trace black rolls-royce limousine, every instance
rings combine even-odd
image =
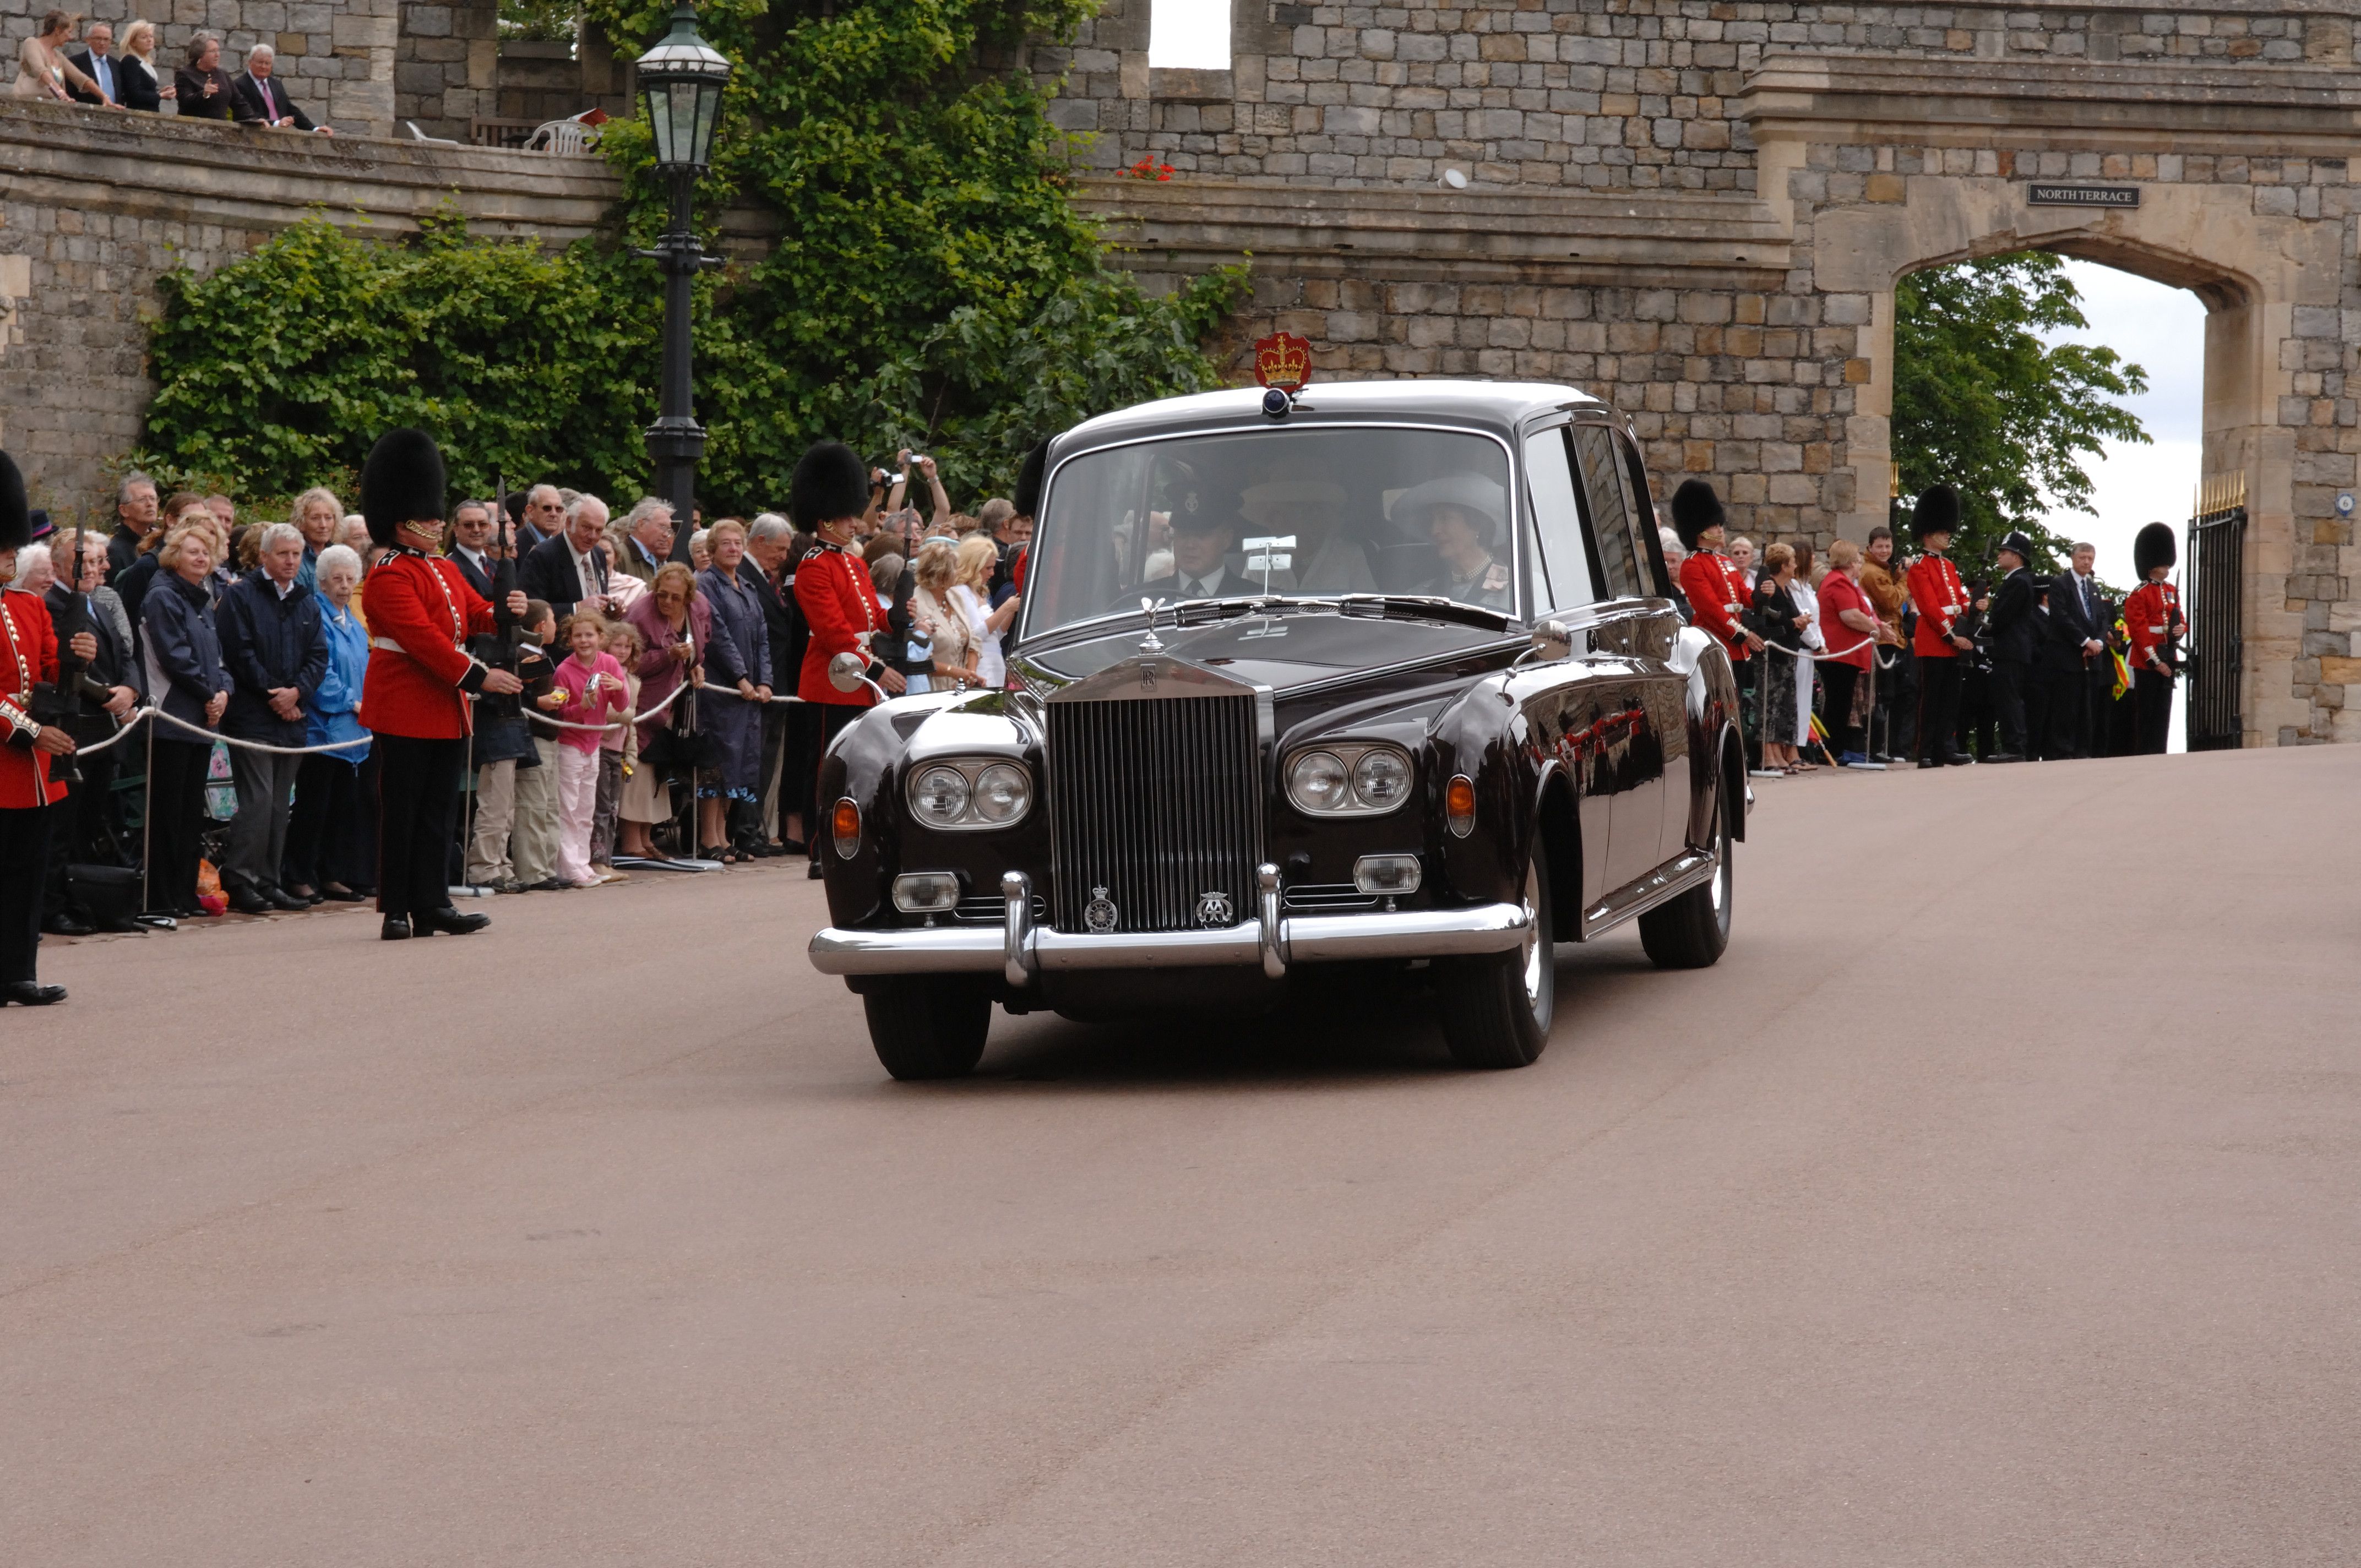
[[[883,702],[838,736],[821,767],[821,857],[832,924],[811,938],[811,961],[862,995],[876,1053],[895,1078],[958,1076],[979,1061],[994,1005],[1085,1016],[1265,1004],[1308,969],[1353,963],[1426,975],[1454,1057],[1467,1067],[1521,1067],[1543,1050],[1554,1013],[1553,942],[1589,940],[1635,917],[1650,958],[1669,968],[1712,964],[1730,931],[1732,839],[1743,838],[1748,795],[1734,676],[1722,648],[1675,612],[1640,453],[1622,415],[1571,386],[1405,380],[1173,398],[1088,421],[1049,444],[1006,690],[925,693]]]

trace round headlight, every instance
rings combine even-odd
[[[971,792],[967,778],[956,768],[938,764],[921,771],[909,793],[912,808],[921,820],[932,826],[948,826],[955,822],[968,808]]]
[[[1341,759],[1327,751],[1314,751],[1298,757],[1289,771],[1289,794],[1298,807],[1312,813],[1329,813],[1349,805],[1347,796],[1348,774]]]
[[[1384,749],[1375,749],[1364,753],[1354,766],[1352,782],[1355,794],[1362,806],[1376,809],[1388,809],[1400,803],[1408,794],[1411,776],[1408,763],[1399,753]]]
[[[974,816],[988,824],[1006,824],[1023,816],[1029,803],[1029,780],[1024,769],[1007,763],[996,763],[983,769],[974,784],[972,808]]]

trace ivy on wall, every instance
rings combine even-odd
[[[773,8],[765,0],[721,0],[700,10],[699,27],[737,66],[697,216],[708,231],[731,193],[774,214],[778,239],[767,256],[697,280],[697,411],[711,435],[698,486],[708,515],[776,504],[806,444],[831,435],[881,457],[906,444],[933,453],[962,501],[1008,487],[1029,443],[1099,411],[1213,385],[1215,367],[1198,348],[1244,291],[1242,269],[1153,298],[1104,265],[1103,236],[1070,199],[1070,140],[1049,120],[1049,93],[1006,63],[1027,38],[1066,38],[1094,8],[1090,0],[879,0],[829,15]],[[149,410],[144,459],[170,471],[218,473],[248,494],[287,494],[356,466],[379,429],[413,422],[444,440],[456,488],[481,491],[497,473],[636,495],[649,473],[640,433],[654,414],[660,284],[653,265],[629,256],[664,227],[669,203],[653,178],[644,121],[610,123],[603,150],[627,181],[615,234],[550,257],[522,244],[478,240],[446,219],[405,244],[379,245],[308,222],[210,277],[171,275],[150,348],[161,390]],[[586,18],[628,55],[665,29],[670,6],[639,0],[592,0]]]

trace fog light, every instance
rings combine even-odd
[[[860,810],[856,803],[849,797],[843,797],[835,804],[831,812],[831,828],[835,849],[840,859],[850,861],[857,854],[860,845],[862,826]]]
[[[1466,838],[1474,829],[1476,812],[1476,791],[1472,781],[1465,775],[1455,775],[1447,784],[1444,801],[1447,825],[1454,837]]]
[[[1356,860],[1354,870],[1355,886],[1363,894],[1393,897],[1415,893],[1422,883],[1422,866],[1418,856],[1408,854],[1363,855]]]
[[[896,875],[893,887],[894,902],[897,909],[907,914],[929,915],[951,911],[958,902],[960,888],[958,877],[954,873],[933,872],[914,872]]]

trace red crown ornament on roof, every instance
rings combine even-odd
[[[1256,380],[1260,387],[1279,389],[1291,395],[1300,392],[1309,383],[1312,345],[1307,338],[1282,332],[1255,341]]]

